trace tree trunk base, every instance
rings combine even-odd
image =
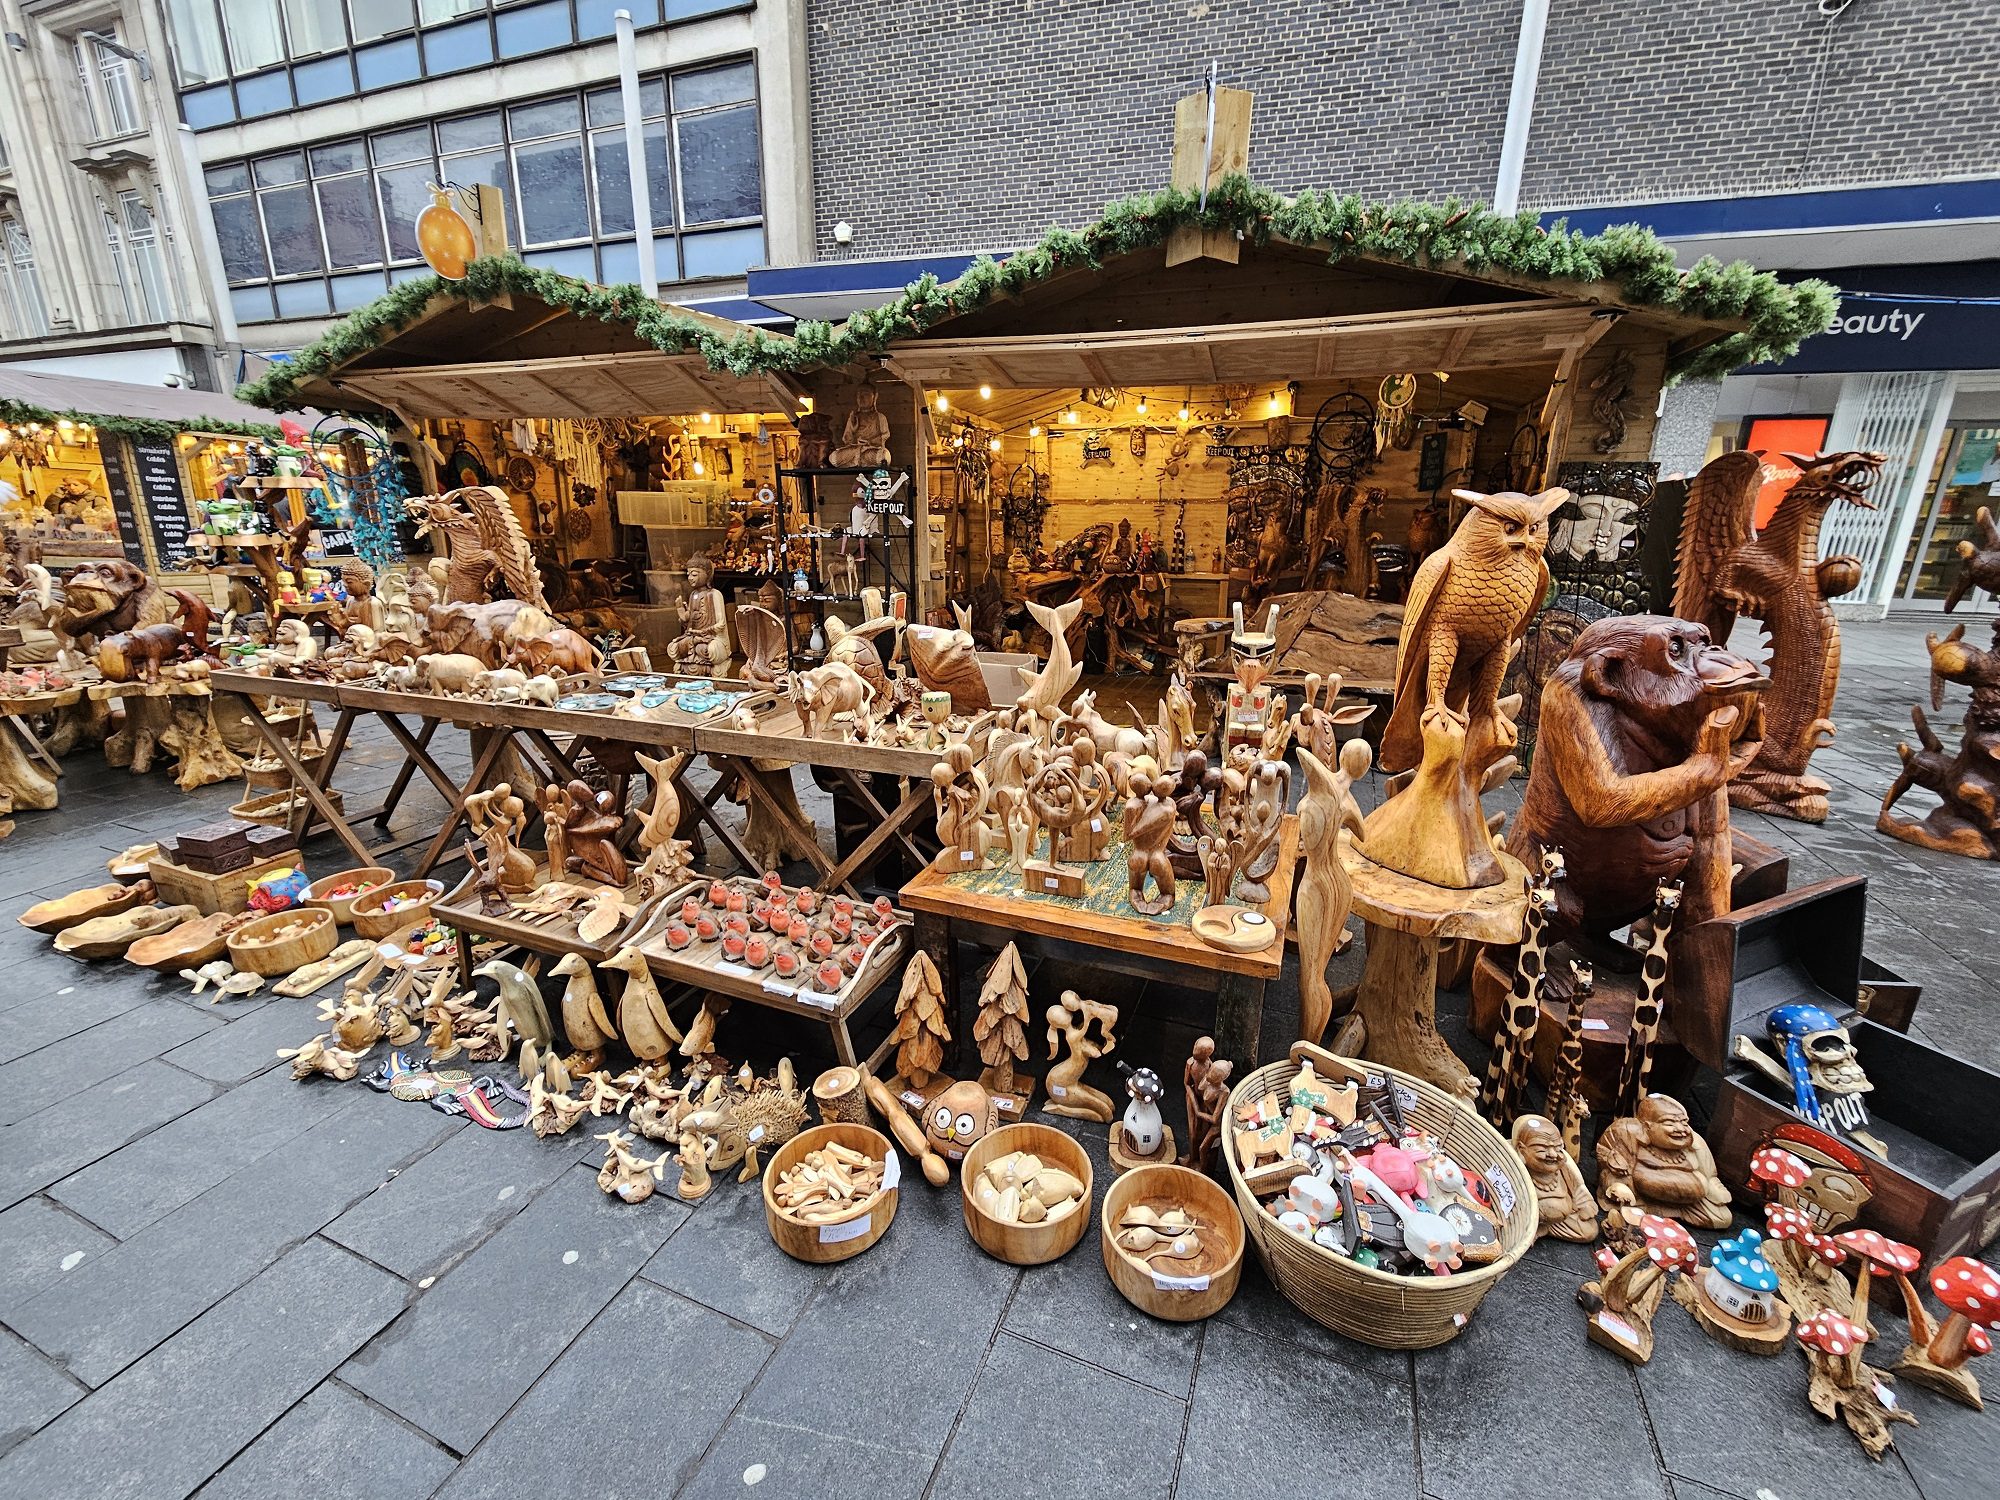
[[[1369,923],[1365,924],[1366,960],[1353,1011],[1365,1028],[1367,1057],[1421,1078],[1468,1101],[1477,1094],[1478,1083],[1436,1029],[1435,1014],[1439,940]]]
[[[1893,1368],[1895,1374],[1904,1381],[1918,1385],[1976,1410],[1984,1410],[1978,1379],[1969,1368],[1945,1369],[1931,1362],[1924,1347],[1911,1345],[1902,1354]]]
[[[86,742],[95,744],[104,742],[110,730],[109,708],[104,702],[83,694],[76,702],[56,711],[52,731],[42,739],[44,747],[55,758],[65,757]]]
[[[104,740],[106,762],[115,767],[126,768],[137,776],[149,772],[157,754],[168,747],[164,742],[171,729],[171,716],[167,699],[135,693],[123,698],[124,710],[120,726]]]
[[[1886,1404],[1879,1393],[1893,1385],[1893,1376],[1862,1364],[1857,1382],[1852,1386],[1841,1383],[1846,1358],[1833,1358],[1810,1350],[1805,1351],[1810,1371],[1808,1398],[1813,1409],[1827,1421],[1843,1421],[1871,1458],[1879,1461],[1894,1442],[1892,1429],[1896,1424],[1917,1425],[1917,1418],[1899,1407]]]
[[[243,776],[243,764],[221,737],[211,710],[211,700],[207,695],[187,696],[173,700],[169,725],[160,743],[178,756],[175,781],[183,792]]]

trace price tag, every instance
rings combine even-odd
[[[863,1214],[857,1218],[837,1224],[821,1224],[818,1231],[818,1241],[822,1244],[837,1244],[857,1239],[870,1231],[872,1224],[872,1214]]]
[[[712,967],[717,972],[734,977],[746,979],[752,977],[753,971],[742,965],[726,960],[717,960]]]
[[[1594,1017],[1585,1017],[1581,1023],[1581,1029],[1585,1031],[1611,1031],[1610,1023],[1600,1018]]]
[[[1197,1292],[1209,1290],[1210,1277],[1206,1275],[1194,1277],[1175,1277],[1155,1271],[1151,1274],[1155,1288],[1164,1291],[1186,1291]]]
[[[891,1148],[888,1152],[884,1163],[883,1174],[883,1188],[884,1192],[896,1189],[900,1183],[901,1173],[900,1157],[895,1149]]]
[[[1055,877],[1044,877],[1044,881],[1045,889],[1049,891],[1059,891],[1060,887],[1060,881]]]
[[[1059,1099],[1067,1097],[1067,1091],[1066,1087],[1061,1085],[1049,1084],[1046,1091],[1052,1096]]]
[[[760,1142],[764,1136],[767,1128],[763,1125],[759,1124],[747,1133],[746,1139],[752,1143]]]
[[[975,857],[974,851],[966,849],[961,851],[959,856],[961,863],[969,864],[973,862]]]
[[[1504,1214],[1512,1214],[1518,1201],[1511,1181],[1499,1166],[1489,1168],[1485,1176],[1493,1190],[1495,1199]]]
[[[792,999],[800,998],[796,988],[774,978],[767,978],[762,981],[761,988],[764,993],[777,997]]]
[[[1094,834],[1103,832],[1103,823],[1100,817],[1092,817],[1090,824],[1090,831]]]

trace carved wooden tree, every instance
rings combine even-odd
[[[943,1044],[951,1039],[944,1013],[944,998],[941,978],[929,955],[919,950],[906,966],[895,1008],[897,1022],[892,1038],[897,1044],[897,1069],[901,1078],[912,1087],[922,1091],[943,1061]]]
[[[990,1093],[1011,1096],[1015,1087],[1015,1063],[1026,1059],[1029,1051],[1024,1025],[1029,1013],[1027,979],[1015,944],[1010,942],[1002,949],[985,977],[978,999],[978,1013],[974,1026],[974,1036],[984,1068],[979,1081]]]

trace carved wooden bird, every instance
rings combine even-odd
[[[1421,726],[1431,713],[1442,713],[1467,726],[1474,717],[1491,719],[1500,742],[1511,743],[1510,730],[1495,708],[1512,641],[1519,637],[1549,589],[1549,571],[1543,558],[1549,534],[1548,517],[1571,496],[1567,489],[1553,488],[1532,497],[1513,491],[1489,495],[1465,489],[1452,492],[1472,506],[1446,545],[1425,560],[1413,579],[1399,647],[1394,711],[1382,741],[1380,764],[1390,774],[1417,766],[1423,755]]]

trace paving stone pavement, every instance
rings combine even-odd
[[[663,1496],[1216,1496],[1280,1491],[1487,1500],[1575,1493],[1789,1500],[1990,1496],[2000,1464],[2000,1419],[1907,1391],[1920,1422],[1879,1465],[1809,1412],[1795,1356],[1762,1361],[1720,1349],[1672,1307],[1661,1312],[1655,1362],[1636,1371],[1585,1343],[1572,1296],[1588,1252],[1544,1243],[1496,1287],[1460,1339],[1416,1356],[1359,1345],[1304,1319],[1250,1265],[1235,1302],[1204,1326],[1157,1324],[1122,1302],[1102,1272],[1096,1228],[1064,1261],[1023,1272],[987,1259],[965,1237],[955,1192],[933,1193],[909,1172],[896,1222],[880,1246],[834,1269],[798,1266],[769,1244],[756,1188],[726,1178],[692,1210],[670,1191],[630,1208],[596,1191],[596,1141],[495,1134],[351,1084],[291,1082],[274,1051],[313,1034],[313,1002],[269,997],[217,1004],[119,964],[80,965],[4,922],[0,958],[0,1496],[184,1497]],[[1827,826],[1742,819],[1793,857],[1794,880],[1867,873],[1869,956],[1926,987],[1914,1030],[1929,1043],[1999,1069],[2000,869],[1902,846],[1874,833],[1874,814],[1927,683],[1922,620],[1846,626],[1838,738],[1813,764],[1834,789]],[[233,786],[180,795],[161,774],[137,780],[81,754],[66,762],[62,808],[25,816],[0,850],[0,904],[7,910],[99,880],[109,851],[224,814]],[[1072,983],[1122,1004],[1121,1055],[1171,1071],[1213,1011],[1196,991],[1033,965],[1035,995]],[[806,1077],[829,1061],[823,1030],[739,1005],[718,1038],[726,1055],[795,1056]],[[356,733],[349,798],[380,791],[398,760],[385,734]],[[1261,1055],[1286,1048],[1296,982],[1290,970],[1268,998]],[[433,829],[442,803],[419,779],[388,828],[398,838]],[[1102,1182],[1108,1173],[1101,1129],[1056,1120],[1084,1143]],[[1474,1059],[1457,996],[1440,1004],[1446,1033]],[[462,735],[442,732],[443,764],[455,775],[470,770]],[[802,799],[830,838],[832,805],[800,777]],[[315,869],[348,862],[335,841],[308,849]],[[1932,721],[1955,744],[1963,697]],[[862,1026],[864,1045],[881,1035],[887,998]],[[1336,986],[1359,974],[1353,953],[1336,963]]]

